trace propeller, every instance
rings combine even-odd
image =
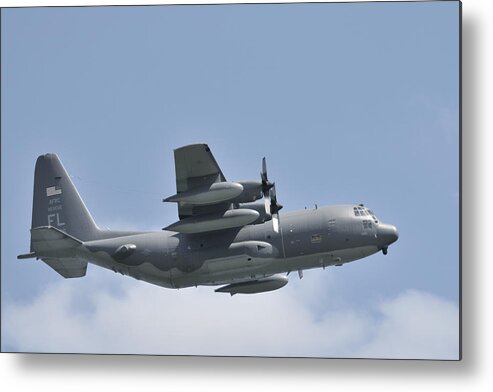
[[[274,183],[269,182],[267,174],[266,161],[266,160],[265,156],[262,160],[262,172],[260,173],[261,177],[262,185],[262,191],[264,199],[265,205],[265,210],[267,214],[270,214],[270,207],[271,203],[270,196],[270,190],[274,185]]]
[[[270,211],[269,211],[272,217],[273,227],[274,230],[277,234],[279,231],[279,212],[283,207],[282,205],[277,202],[276,192],[275,188],[275,184],[273,184],[273,185],[269,192],[270,200]]]
[[[265,205],[265,209],[266,213],[272,215],[273,228],[276,233],[280,232],[279,231],[279,216],[278,212],[284,207],[277,202],[276,192],[275,187],[275,183],[271,182],[268,180],[266,164],[266,160],[265,156],[262,160],[262,170],[261,174],[262,186],[262,191],[264,198]]]

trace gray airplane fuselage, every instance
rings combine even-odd
[[[111,231],[101,233],[106,239],[84,242],[77,250],[77,256],[104,268],[167,288],[180,288],[201,285],[216,285],[262,278],[281,273],[344,264],[384,250],[399,237],[394,226],[381,223],[367,215],[355,216],[355,210],[360,206],[348,205],[338,205],[285,213],[282,217],[278,234],[273,230],[270,222],[245,226],[236,230],[225,230],[221,232],[188,234],[169,231],[118,234]],[[126,250],[121,256],[115,250],[121,247]]]

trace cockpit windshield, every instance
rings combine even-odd
[[[371,216],[375,223],[378,223],[378,220],[373,212],[365,207],[361,205],[353,208],[354,215],[357,216]]]

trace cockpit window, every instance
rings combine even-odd
[[[353,208],[354,214],[356,216],[371,216],[376,224],[377,222],[378,224],[378,220],[373,212],[365,207],[361,206],[358,206]]]
[[[366,211],[365,208],[361,207],[358,206],[353,208],[355,216],[362,216],[366,215]]]

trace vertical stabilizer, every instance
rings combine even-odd
[[[67,172],[56,154],[46,154],[38,157],[35,170],[32,222],[32,229],[39,227],[48,226],[54,227],[82,241],[97,239],[99,230],[77,191]],[[33,251],[32,246],[31,242],[31,251]]]

